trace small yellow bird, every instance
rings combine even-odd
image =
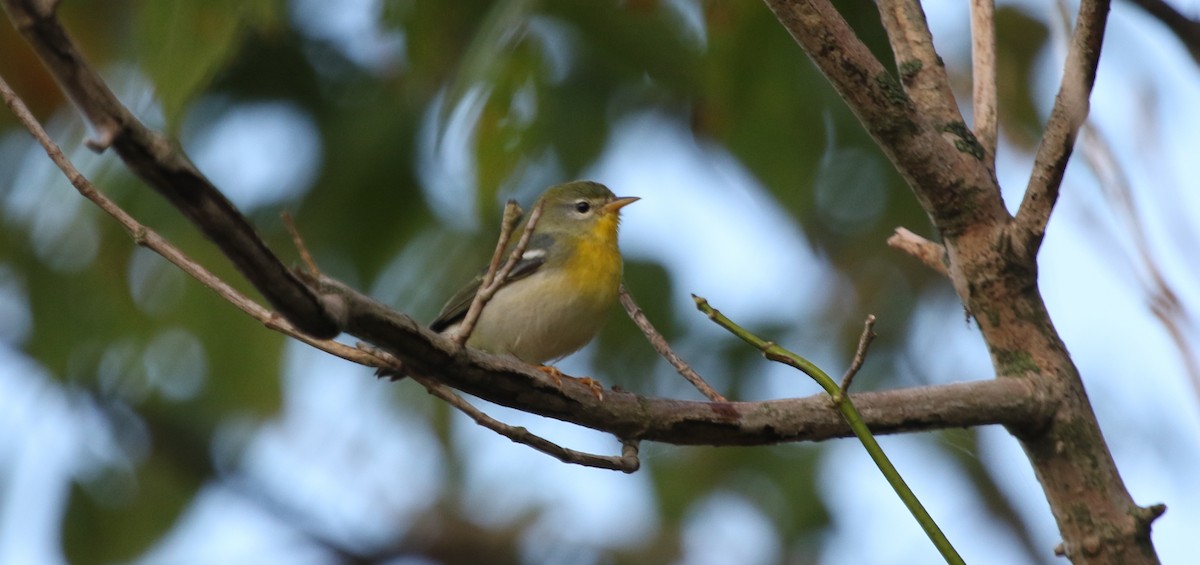
[[[616,300],[622,276],[623,266],[618,244],[619,210],[640,199],[636,197],[617,197],[604,185],[589,181],[575,181],[550,187],[539,199],[541,214],[523,254],[504,284],[486,305],[466,345],[496,354],[510,355],[530,364],[540,364],[559,359],[582,348],[596,335]],[[481,274],[453,296],[430,326],[434,330],[449,335],[457,331],[482,281]],[[524,229],[526,220],[514,230],[508,253],[512,250]]]

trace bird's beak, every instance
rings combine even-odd
[[[613,213],[618,211],[622,208],[639,200],[640,200],[640,197],[620,197],[604,205],[603,210],[606,213]]]

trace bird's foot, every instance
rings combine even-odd
[[[598,400],[603,401],[604,397],[603,392],[603,387],[600,382],[588,377],[578,378],[580,383],[588,387]]]
[[[598,400],[604,400],[603,387],[600,382],[588,377],[578,378],[568,376],[555,367],[546,365],[540,365],[536,368],[548,376],[561,391],[564,378],[576,381],[585,386],[596,396]]]
[[[538,365],[537,369],[543,372],[552,380],[559,389],[561,389],[564,375],[560,370],[555,367],[547,365]]]

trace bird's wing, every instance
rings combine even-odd
[[[483,277],[487,269],[462,288],[447,302],[437,317],[430,325],[431,330],[440,332],[460,321],[466,314],[482,282]],[[543,234],[535,234],[530,240],[529,244],[505,281],[505,286],[535,273],[546,262],[550,241],[550,236]]]

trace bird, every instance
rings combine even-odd
[[[535,205],[542,210],[523,253],[505,281],[486,304],[465,344],[470,347],[495,354],[512,357],[544,369],[561,385],[561,373],[543,364],[558,360],[582,348],[596,336],[617,299],[622,278],[623,262],[617,241],[621,209],[637,201],[640,197],[618,197],[604,185],[593,181],[579,180],[552,186],[545,190]],[[484,277],[482,272],[451,297],[429,327],[448,337],[456,335]],[[514,248],[529,219],[528,214],[514,231],[505,256]],[[594,381],[585,379],[595,389]]]

